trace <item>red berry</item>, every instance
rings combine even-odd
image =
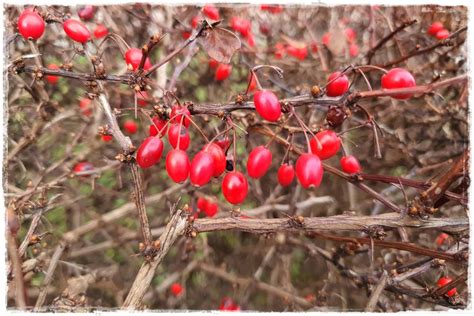
[[[289,45],[287,48],[287,53],[292,56],[300,60],[304,60],[307,56],[308,53],[307,48],[306,46],[302,47],[296,47]]]
[[[203,14],[207,16],[210,19],[215,20],[219,20],[220,18],[219,12],[217,8],[212,4],[206,4],[203,8],[202,10]]]
[[[199,151],[193,159],[191,163],[190,170],[190,179],[192,184],[198,187],[206,185],[211,179],[213,175],[214,171],[214,159],[212,154],[208,152],[204,151]]]
[[[137,132],[138,128],[138,127],[135,121],[131,120],[126,120],[124,123],[124,128],[128,134],[135,134]]]
[[[452,279],[449,277],[443,277],[439,279],[437,283],[438,287],[442,287],[452,282]],[[457,292],[457,289],[455,288],[453,288],[446,292],[446,294],[449,298],[450,297],[454,296]]]
[[[73,170],[75,174],[76,173],[82,173],[82,172],[94,170],[94,167],[92,163],[88,162],[80,162],[75,165]]]
[[[415,80],[411,73],[404,69],[400,68],[393,68],[382,76],[381,82],[382,88],[387,89],[407,88],[416,86]],[[402,100],[410,98],[413,94],[398,94],[391,97]]]
[[[190,117],[191,116],[190,111],[186,108],[188,107],[178,105],[174,105],[172,108],[170,115],[170,118],[173,118],[172,122],[179,124],[180,124],[182,120],[182,124],[186,127],[187,127],[191,124]],[[184,115],[184,120],[183,118]]]
[[[157,163],[160,159],[163,151],[163,143],[160,138],[156,137],[147,137],[142,143],[138,149],[136,156],[136,161],[138,165],[142,168],[148,168],[152,166]]]
[[[257,86],[257,84],[256,77],[251,74],[250,73],[251,79],[249,85],[248,91],[251,92],[256,90]]]
[[[248,184],[247,180],[244,175],[240,172],[236,171],[231,172],[227,173],[223,180],[222,185],[222,190],[223,194],[227,201],[233,204],[240,204],[245,200],[248,193]]]
[[[218,177],[225,171],[226,165],[226,157],[224,152],[220,146],[218,144],[214,143],[209,143],[211,144],[206,145],[203,150],[210,153],[212,155],[213,159],[213,163],[214,167],[213,174],[214,177]]]
[[[90,40],[90,33],[86,26],[80,21],[73,19],[67,19],[63,24],[63,28],[65,32],[72,40],[83,44]]]
[[[182,32],[181,34],[183,39],[186,40],[191,36],[191,33],[187,31],[182,31]]]
[[[445,240],[449,238],[449,235],[445,233],[441,233],[441,235],[440,233],[436,240],[436,244],[439,246],[442,246],[444,244]]]
[[[169,176],[174,182],[179,183],[183,182],[187,179],[189,174],[190,164],[188,157],[185,151],[178,149],[172,149],[168,154],[166,160],[166,169]]]
[[[261,22],[259,26],[259,29],[261,33],[265,35],[269,35],[271,32],[271,26],[270,24],[265,22]]]
[[[18,21],[18,30],[21,35],[26,39],[32,38],[33,39],[39,39],[43,35],[45,28],[45,22],[38,13],[30,9],[26,9],[20,14]]]
[[[354,43],[349,46],[349,53],[351,57],[357,57],[359,54],[359,46],[356,44]]]
[[[111,135],[102,135],[102,140],[105,142],[110,142],[113,138],[113,136]]]
[[[215,72],[215,80],[218,81],[222,81],[228,78],[231,74],[232,70],[232,66],[229,64],[219,64]]]
[[[159,137],[163,137],[166,133],[167,132],[165,127],[167,123],[167,121],[156,116],[152,118],[154,125],[153,124],[149,126],[149,136],[155,136],[159,134],[157,133],[160,133]]]
[[[219,310],[224,311],[240,311],[240,306],[235,303],[232,299],[228,297],[224,297],[221,302],[220,307],[219,305]]]
[[[216,144],[220,147],[221,147],[224,152],[229,148],[230,144],[230,139],[227,137],[221,137],[217,139],[213,142]]]
[[[291,164],[286,163],[281,165],[278,171],[278,181],[281,186],[285,187],[290,185],[293,181],[295,173],[294,168]]]
[[[272,153],[266,147],[262,146],[258,146],[252,150],[249,156],[247,163],[247,171],[250,177],[257,179],[263,176],[267,172],[271,165],[272,159]]]
[[[279,5],[262,4],[260,7],[262,11],[263,10],[268,11],[273,14],[277,14],[282,12],[283,11],[283,7]]]
[[[146,91],[140,91],[136,93],[137,100],[137,104],[142,107],[147,106],[148,102],[147,104],[148,95]]]
[[[360,173],[361,169],[359,162],[354,156],[350,155],[346,156],[343,156],[340,161],[340,164],[343,171],[347,173],[352,174]]]
[[[436,33],[436,37],[438,40],[442,40],[448,38],[450,35],[449,31],[445,29],[443,29],[441,30]]]
[[[189,147],[190,141],[190,137],[187,129],[185,126],[181,126],[178,124],[171,124],[171,126],[169,126],[168,135],[168,140],[171,146],[176,149],[178,145],[178,138],[180,139],[179,142],[179,149],[185,150]]]
[[[208,202],[205,209],[204,208],[204,213],[205,213],[207,217],[214,217],[218,212],[218,207],[217,203],[213,203],[212,201],[208,201]]]
[[[330,42],[331,37],[331,33],[329,32],[328,32],[324,34],[322,38],[322,43],[326,46],[328,46]]]
[[[183,289],[183,287],[178,283],[173,283],[170,288],[171,293],[175,296],[177,297],[182,293]]]
[[[249,20],[235,16],[233,16],[230,20],[230,25],[233,30],[237,32],[241,33],[242,36],[247,37],[251,30],[251,23]]]
[[[327,93],[326,91],[327,96],[334,97],[340,96],[347,92],[349,88],[349,81],[348,77],[344,74],[341,75],[341,72],[334,72],[329,76],[327,81],[328,83],[326,87],[327,91]]]
[[[286,54],[286,50],[285,45],[281,43],[277,43],[276,45],[275,43],[275,50],[274,54],[276,59],[280,59],[284,57]]]
[[[355,31],[351,28],[347,28],[346,30],[345,28],[345,35],[348,42],[351,43],[356,39],[356,35]]]
[[[256,43],[255,44],[255,39],[253,35],[253,33],[249,32],[245,38],[246,38],[247,42],[250,47],[255,47]]]
[[[323,160],[328,159],[335,155],[339,151],[340,147],[340,139],[334,131],[330,130],[325,130],[320,132],[319,132],[310,140],[311,152],[316,155]]]
[[[91,20],[94,16],[94,7],[91,5],[85,5],[84,7],[79,10],[78,11],[78,16],[83,20],[88,21],[86,20]]]
[[[197,205],[198,209],[202,210],[200,211],[205,211],[207,208],[207,206],[209,202],[208,200],[202,197],[199,197],[197,201]]]
[[[56,84],[59,79],[59,76],[46,75],[46,80],[51,84]],[[52,70],[56,70],[61,69],[55,64],[49,64],[47,68]]]
[[[311,43],[311,49],[313,53],[317,53],[318,51],[318,46],[316,42],[312,42],[314,43]]]
[[[444,29],[444,27],[442,23],[440,22],[433,22],[428,29],[427,32],[429,35],[436,36],[436,34],[440,31]]]
[[[199,16],[194,16],[191,21],[191,24],[192,28],[197,28],[197,27],[199,24],[200,20],[201,20]]]
[[[208,62],[209,68],[214,69],[219,65],[219,62],[216,60],[211,58]]]
[[[97,39],[104,37],[108,34],[108,30],[104,25],[100,24],[98,25],[97,25],[94,31],[94,37]]]
[[[308,153],[300,156],[296,163],[296,175],[301,185],[305,188],[315,187],[318,188],[322,180],[323,174],[323,170],[322,166],[321,161],[318,156]]]
[[[91,104],[91,100],[87,98],[81,98],[80,103],[79,101],[79,106],[83,115],[87,116],[91,116],[92,115]]]
[[[133,70],[137,70],[140,64],[142,57],[142,50],[137,48],[131,48],[126,51],[125,56],[125,60],[127,65],[131,65]],[[147,57],[144,64],[143,68],[144,70],[148,70],[152,65],[149,58]]]
[[[281,106],[279,101],[276,95],[272,91],[266,90],[257,91],[254,95],[254,102],[256,110],[261,117],[268,121],[275,122],[280,118],[281,112]]]

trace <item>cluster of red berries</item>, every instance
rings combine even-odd
[[[171,110],[169,121],[157,117],[153,118],[153,125],[150,125],[150,137],[144,140],[138,149],[136,157],[137,164],[143,168],[149,168],[160,160],[163,150],[163,143],[160,138],[167,134],[169,143],[174,148],[167,154],[166,163],[166,169],[170,178],[179,184],[189,178],[192,184],[198,187],[206,185],[214,177],[218,177],[223,174],[226,169],[226,160],[225,153],[230,143],[221,144],[216,141],[206,144],[190,162],[186,151],[191,143],[188,128],[191,122],[189,110],[183,106],[175,105]],[[288,162],[281,165],[278,170],[278,181],[283,186],[290,186],[295,177],[304,188],[317,188],[321,183],[323,176],[323,169],[321,161],[333,157],[339,152],[341,145],[340,139],[333,130],[324,130],[317,133],[309,142],[310,148],[309,152],[301,155],[296,161],[295,166]],[[239,204],[244,201],[248,193],[248,181],[242,172],[234,170],[225,175],[222,182],[222,192],[227,201],[233,204]],[[263,119],[272,122],[279,121],[281,114],[281,105],[277,96],[271,90],[259,90],[254,94],[253,99],[256,111]],[[263,177],[271,167],[272,161],[272,152],[265,146],[258,146],[250,152],[247,163],[247,172],[250,177],[257,179]],[[387,72],[382,78],[382,87],[386,89],[403,88],[415,86],[414,78],[407,70],[396,68]],[[349,80],[345,74],[336,72],[329,76],[326,91],[327,96],[341,96],[349,90]],[[351,155],[344,155],[340,160],[341,169],[348,174],[356,174],[361,172],[361,167],[357,158]],[[398,99],[406,99],[412,94],[401,94],[392,96]],[[198,208],[207,213],[206,207]]]
[[[345,35],[346,40],[349,45],[349,55],[352,57],[357,57],[359,54],[360,49],[356,42],[356,32],[351,28],[347,28],[343,30]],[[327,48],[330,44],[332,33],[330,32],[326,32],[322,37],[322,44],[326,46]],[[318,48],[316,47],[318,46],[314,45],[312,47],[314,52]]]
[[[252,32],[250,20],[236,16],[233,16],[230,20],[230,27],[236,32],[241,34],[242,36],[247,42],[250,47],[254,47],[255,45],[255,40]]]
[[[228,297],[224,297],[222,300],[220,305],[219,308],[220,311],[240,311],[241,309],[241,307],[230,298]]]
[[[448,30],[444,28],[444,26],[441,22],[437,21],[438,22],[433,22],[430,26],[427,31],[428,34],[435,37],[439,40],[442,40],[447,38],[451,35],[450,34]]]
[[[267,11],[273,14],[278,14],[282,12],[283,12],[283,6],[279,5],[263,4],[259,6],[262,11]]]
[[[299,60],[305,60],[308,54],[308,50],[307,45],[303,44],[304,43],[294,44],[290,44],[276,43],[275,46],[275,50],[274,55],[276,59],[281,59],[287,54]]]
[[[214,217],[218,212],[218,204],[213,201],[213,200],[202,197],[199,197],[197,201],[197,207],[199,211],[199,212],[203,212],[207,217]]]
[[[438,287],[442,287],[452,282],[452,280],[450,277],[446,276],[444,276],[439,279],[437,283]],[[446,296],[450,297],[454,296],[457,292],[457,289],[454,287],[445,293]]]

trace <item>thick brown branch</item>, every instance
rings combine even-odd
[[[178,209],[173,215],[164,232],[159,239],[160,243],[160,248],[155,256],[151,261],[147,261],[143,263],[122,306],[125,309],[135,310],[141,306],[143,297],[148,289],[155,274],[156,269],[168,252],[171,247],[179,236],[182,235],[186,227],[187,217],[183,211]]]
[[[449,227],[459,227],[468,228],[468,218],[433,218],[428,221],[424,221],[414,218],[408,216],[402,219],[398,213],[388,213],[374,216],[358,216],[340,215],[325,217],[304,217],[304,223],[300,225],[295,225],[291,219],[285,218],[259,219],[230,217],[213,219],[211,218],[198,219],[194,221],[192,229],[198,232],[204,232],[230,230],[237,230],[255,233],[271,233],[280,231],[293,232],[334,231],[361,231],[375,225],[393,228],[405,227],[410,228],[425,229]]]

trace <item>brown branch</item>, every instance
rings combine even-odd
[[[467,148],[461,156],[452,166],[439,180],[435,182],[425,191],[420,194],[423,199],[427,199],[433,206],[444,194],[454,181],[467,174],[468,170],[467,164],[469,160],[469,154]]]
[[[421,255],[445,260],[454,262],[458,262],[459,260],[456,255],[417,246],[403,242],[397,242],[378,240],[370,238],[356,237],[345,237],[329,235],[324,235],[316,232],[312,232],[307,235],[310,237],[325,239],[334,241],[338,242],[357,243],[369,245],[374,245],[375,247],[379,247],[388,248],[407,251]]]
[[[387,213],[385,214],[370,216],[358,216],[340,215],[325,217],[303,217],[304,223],[300,225],[295,225],[291,219],[285,218],[260,219],[228,217],[215,219],[211,218],[196,219],[192,225],[192,230],[198,233],[203,232],[232,230],[236,230],[262,234],[282,231],[291,232],[340,231],[360,231],[368,228],[371,226],[381,226],[393,228],[405,227],[408,228],[427,229],[449,227],[459,227],[468,228],[468,218],[432,218],[428,221],[424,221],[410,217],[406,217],[400,220],[400,215],[396,213]],[[349,240],[354,240],[350,237]]]
[[[159,36],[159,34],[150,37],[149,42],[142,47],[142,58],[141,58],[137,72],[141,73],[143,70],[143,68],[147,58],[153,49],[160,41],[163,37],[164,36]]]
[[[459,35],[467,30],[467,26],[464,26],[456,31],[452,33],[451,33],[449,37],[443,40],[438,41],[437,43],[422,49],[416,49],[407,55],[402,57],[397,60],[388,63],[380,67],[384,68],[388,68],[394,65],[398,64],[415,56],[421,55],[427,53],[440,47],[448,46],[452,45],[453,41],[453,39]]]
[[[15,238],[11,234],[9,229],[7,229],[7,245],[9,258],[11,262],[12,268],[14,274],[15,298],[16,307],[21,310],[26,310],[26,296],[25,287],[23,277],[21,257],[19,255],[17,247]]]
[[[365,309],[365,312],[373,312],[375,309],[377,303],[389,279],[388,272],[384,271],[376,286],[373,290],[370,297]]]
[[[69,245],[78,240],[81,236],[99,228],[102,225],[107,225],[107,224],[118,220],[124,217],[133,211],[136,206],[134,203],[128,203],[103,215],[98,218],[78,227],[73,230],[68,232],[63,235],[62,240],[57,247],[49,264],[45,278],[42,283],[40,289],[40,293],[36,303],[35,310],[39,310],[44,303],[48,289],[50,283],[58,262],[64,251]],[[176,185],[160,193],[150,197],[145,200],[146,205],[159,202],[164,197],[178,190],[182,186]]]
[[[207,273],[220,278],[232,284],[236,284],[242,287],[246,288],[254,286],[255,288],[266,292],[270,294],[278,297],[286,301],[294,302],[303,307],[308,308],[314,307],[313,305],[305,299],[294,294],[290,293],[275,286],[256,280],[252,278],[245,278],[232,275],[234,274],[229,273],[224,270],[214,266],[204,263],[199,263],[198,268]]]
[[[67,246],[66,242],[61,241],[57,247],[51,259],[46,273],[42,283],[39,290],[40,290],[34,309],[35,312],[41,311],[46,298],[48,292],[48,288],[53,279],[54,272],[57,266],[58,262]]]
[[[143,263],[122,306],[123,309],[135,310],[141,306],[143,297],[148,289],[155,274],[155,271],[178,237],[183,234],[186,227],[187,217],[183,211],[178,209],[173,215],[164,232],[159,239],[160,243],[160,247],[155,257],[150,260]]]
[[[370,98],[386,96],[391,96],[396,95],[401,93],[408,94],[427,94],[439,88],[445,87],[461,83],[467,82],[468,76],[465,74],[454,77],[426,85],[412,87],[410,88],[406,88],[392,89],[388,90],[386,89],[369,91],[357,92],[352,93],[348,98],[350,100],[356,100],[360,98]]]
[[[417,22],[417,21],[418,20],[414,19],[405,22],[400,25],[391,32],[384,37],[374,46],[367,52],[366,57],[368,61],[367,63],[370,64],[373,56],[374,56],[375,52],[379,49],[392,38],[398,33],[401,31]]]

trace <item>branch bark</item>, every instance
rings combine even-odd
[[[160,243],[160,248],[157,254],[151,261],[147,261],[143,263],[122,306],[123,309],[135,310],[141,306],[143,297],[148,289],[154,276],[155,271],[178,237],[183,234],[187,223],[187,217],[183,211],[178,209],[173,215],[164,232],[159,239]]]

